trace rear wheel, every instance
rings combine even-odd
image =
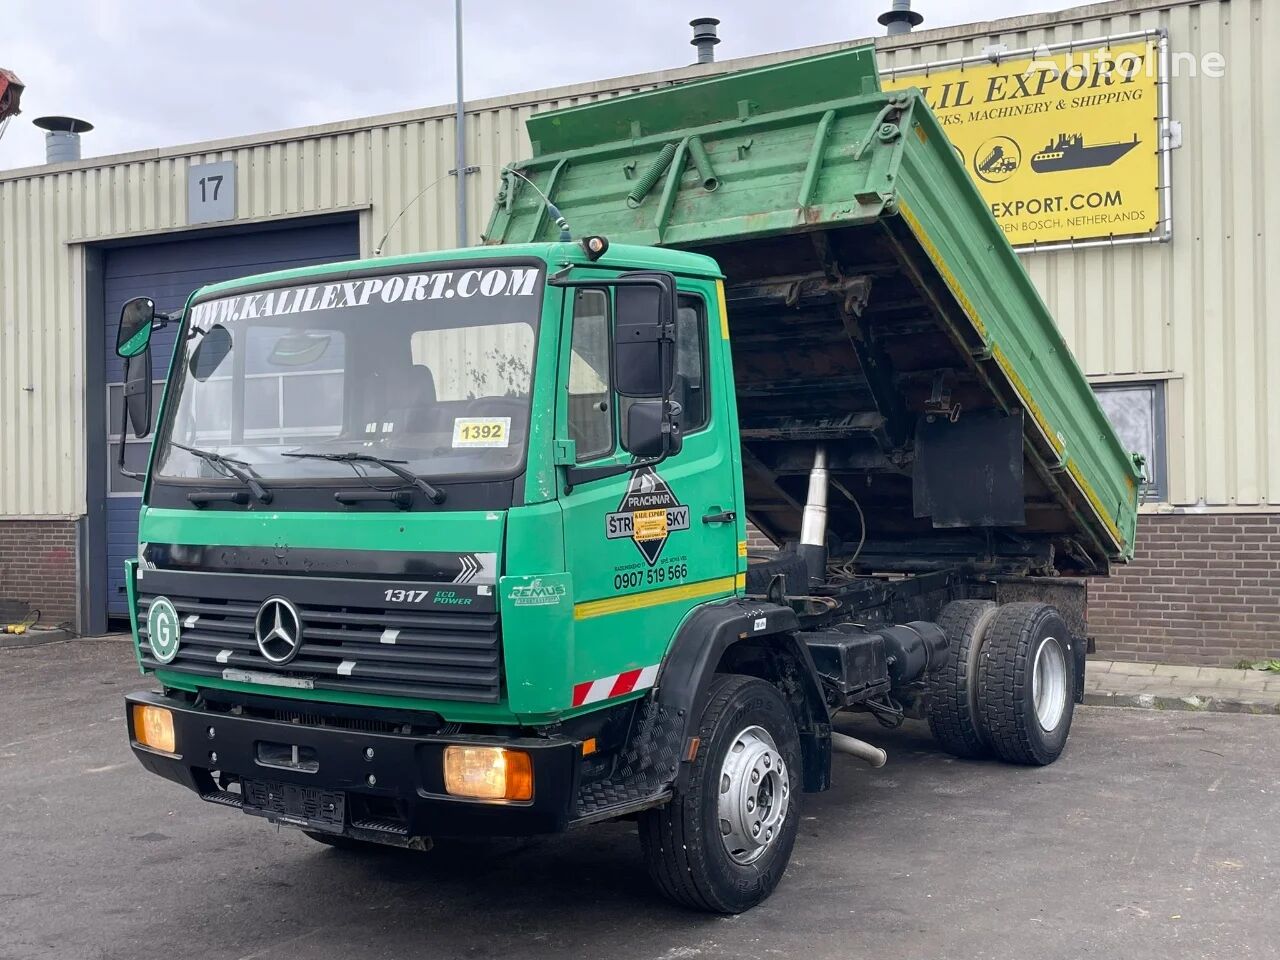
[[[640,824],[640,843],[651,877],[666,897],[694,909],[725,914],[740,913],[770,896],[787,867],[797,832],[801,766],[800,744],[790,709],[777,688],[762,680],[744,676],[721,676],[712,683],[699,725],[700,748],[694,761],[687,789],[673,798],[667,806],[643,814]]]
[[[1066,744],[1073,715],[1076,660],[1068,627],[1055,608],[1039,602],[1010,603],[999,608],[987,629],[979,664],[979,718],[984,735],[995,753],[1005,762],[1045,766],[1058,758]]]
[[[946,604],[937,622],[949,641],[950,655],[946,664],[931,677],[928,710],[928,722],[933,736],[943,750],[959,758],[976,758],[988,756],[990,752],[978,719],[978,662],[987,628],[997,610],[997,603],[985,600],[962,600]]]

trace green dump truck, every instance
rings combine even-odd
[[[483,247],[286,270],[199,289],[179,316],[160,316],[146,298],[125,305],[117,351],[129,361],[126,412],[138,436],[150,432],[151,330],[179,324],[144,488],[138,557],[127,573],[139,665],[160,689],[128,696],[128,735],[143,766],[210,801],[301,830],[328,845],[428,847],[433,836],[547,834],[616,818],[636,819],[644,858],[657,885],[674,900],[710,912],[740,912],[768,896],[783,874],[796,839],[800,794],[829,788],[833,750],[881,765],[885,752],[832,726],[837,712],[863,713],[888,726],[924,718],[944,751],[1035,766],[1059,757],[1082,691],[1087,635],[1084,580],[1131,556],[1140,476],[938,123],[916,92],[881,93],[870,47],[532,117],[533,158],[507,167]],[[263,418],[263,383],[322,377],[310,403]],[[776,546],[755,551],[748,524]]]

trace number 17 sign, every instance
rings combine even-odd
[[[234,161],[222,161],[213,163],[188,166],[187,177],[187,223],[196,224],[235,219],[235,185],[236,173]]]

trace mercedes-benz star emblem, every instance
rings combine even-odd
[[[288,600],[282,597],[272,597],[263,602],[256,613],[254,624],[257,644],[263,656],[272,663],[282,665],[291,661],[299,650],[302,638],[302,623],[296,607]]]

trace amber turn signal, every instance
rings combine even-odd
[[[165,708],[142,704],[134,704],[132,708],[134,733],[135,738],[139,744],[161,752],[176,754],[176,739],[172,712]]]
[[[444,756],[444,778],[446,791],[453,796],[493,800],[526,801],[532,799],[533,781],[531,758],[526,752],[499,747],[451,745],[446,748]]]

